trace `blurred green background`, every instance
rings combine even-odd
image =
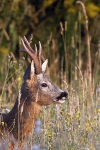
[[[82,73],[85,77],[85,73],[87,69],[87,65],[88,61],[87,56],[87,46],[85,28],[85,21],[83,12],[82,7],[78,4],[76,4],[76,0],[41,0],[23,0],[25,1],[19,0],[2,0],[0,3],[0,62],[1,66],[0,67],[0,87],[4,82],[7,71],[7,66],[8,62],[7,57],[10,54],[12,58],[12,61],[17,61],[22,58],[23,54],[26,57],[26,55],[18,52],[20,48],[20,38],[25,35],[28,39],[32,33],[33,35],[33,41],[31,45],[34,49],[34,44],[38,44],[38,41],[41,41],[42,45],[43,52],[42,53],[45,59],[48,58],[49,60],[49,65],[51,77],[54,81],[58,78],[63,78],[70,84],[73,79],[75,79],[75,68],[76,62],[82,70]],[[83,0],[84,5],[85,5],[89,22],[89,32],[91,47],[90,46],[91,54],[91,61],[92,75],[92,79],[96,76],[95,80],[96,84],[100,78],[98,69],[100,66],[99,55],[100,51],[98,45],[100,38],[100,0]]]

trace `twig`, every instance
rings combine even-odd
[[[10,38],[6,30],[4,29],[3,28],[3,32],[7,40],[10,41]]]

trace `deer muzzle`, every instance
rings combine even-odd
[[[64,91],[65,92],[62,92],[58,97],[57,96],[55,101],[59,103],[64,103],[66,98],[68,98],[68,93]]]

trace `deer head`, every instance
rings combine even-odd
[[[32,61],[30,65],[28,67],[24,75],[24,83],[22,87],[22,92],[27,93],[23,95],[25,100],[25,98],[38,103],[38,104],[42,106],[43,105],[48,105],[56,103],[63,103],[68,96],[68,93],[55,86],[48,77],[45,72],[47,66],[48,60],[45,60],[43,64],[41,64],[41,44],[39,41],[39,51],[35,45],[35,50],[32,49],[30,45],[30,42],[26,39],[25,35],[23,39],[21,39],[23,45],[23,49],[19,51],[23,51],[27,53],[31,57]],[[24,92],[25,91],[27,92]]]

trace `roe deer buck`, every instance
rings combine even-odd
[[[24,35],[24,39],[21,39],[21,41],[23,45],[23,50],[19,50],[26,52],[31,57],[32,61],[31,63],[26,70],[26,71],[23,78],[24,80],[24,82],[22,86],[16,101],[12,109],[9,113],[5,114],[2,114],[1,112],[1,121],[4,122],[4,125],[1,124],[0,128],[1,132],[1,138],[6,138],[6,136],[9,136],[9,150],[13,150],[14,146],[15,148],[15,143],[17,143],[19,148],[22,149],[25,138],[27,137],[34,127],[34,124],[37,117],[43,105],[49,105],[59,103],[63,103],[67,97],[68,95],[68,93],[53,85],[53,84],[45,73],[46,68],[47,64],[47,59],[41,66],[41,45],[39,41],[39,48],[38,52],[36,47],[35,46],[35,51],[31,48],[30,43],[26,38]]]

